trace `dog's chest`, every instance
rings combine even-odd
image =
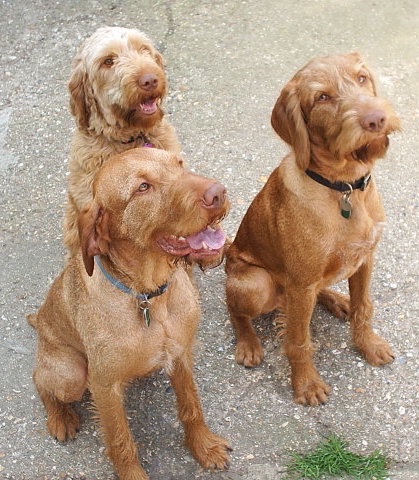
[[[340,236],[339,240],[335,242],[328,258],[330,259],[327,269],[328,271],[326,277],[332,281],[327,283],[334,283],[346,279],[355,273],[371,254],[380,239],[384,226],[384,222],[373,222],[369,221],[364,224],[353,231],[348,230],[347,232]]]
[[[150,322],[149,326],[140,307],[131,305],[119,305],[119,318],[125,321],[109,322],[103,335],[103,342],[96,347],[102,351],[94,354],[92,367],[97,365],[97,361],[104,364],[99,367],[105,371],[105,375],[117,378],[123,378],[127,380],[148,375],[154,371],[163,368],[170,371],[177,358],[181,357],[195,335],[199,316],[199,309],[194,296],[184,295],[182,304],[167,302],[165,298],[152,300],[150,310]]]

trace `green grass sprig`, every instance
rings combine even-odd
[[[321,479],[323,475],[336,476],[340,478],[345,475],[349,478],[368,480],[385,480],[389,476],[388,469],[389,461],[384,455],[377,451],[368,456],[364,456],[353,453],[348,450],[348,443],[336,436],[331,436],[326,442],[318,446],[316,450],[309,454],[304,455],[298,454],[293,455],[294,459],[288,468],[288,473],[295,479],[297,474],[299,479]]]

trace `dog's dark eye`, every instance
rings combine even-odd
[[[114,59],[113,57],[109,57],[107,58],[103,61],[103,65],[108,66],[112,66],[114,63]]]
[[[137,191],[141,193],[146,191],[150,189],[151,185],[149,183],[145,182],[144,182],[142,183],[141,183],[138,189],[139,190]]]
[[[366,75],[359,75],[358,78],[358,82],[361,84],[365,84],[367,82],[368,78]]]
[[[323,93],[318,96],[317,100],[321,102],[325,102],[329,100],[330,100],[331,97],[328,94],[324,93]]]

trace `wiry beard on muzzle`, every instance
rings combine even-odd
[[[384,156],[388,148],[389,144],[389,139],[385,134],[381,137],[376,139],[353,152],[353,155],[355,159],[367,162]]]
[[[143,115],[139,114],[136,109],[125,109],[118,105],[112,105],[112,112],[116,120],[117,126],[121,128],[137,128],[142,130],[146,130],[151,128],[164,117],[164,113],[160,106],[155,114],[148,116]]]

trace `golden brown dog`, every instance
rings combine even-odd
[[[399,120],[388,102],[377,96],[374,77],[358,53],[314,59],[301,69],[283,89],[272,112],[272,125],[278,135],[294,149],[272,173],[264,187],[251,204],[241,224],[234,242],[228,251],[226,265],[228,306],[237,337],[236,361],[250,367],[258,365],[263,359],[263,349],[252,325],[252,318],[281,307],[286,317],[285,351],[291,366],[291,377],[296,403],[316,405],[327,401],[330,388],[321,378],[312,361],[313,349],[310,336],[310,321],[317,300],[339,317],[349,316],[354,343],[371,365],[382,365],[392,361],[395,356],[386,341],[373,332],[371,321],[373,312],[370,296],[370,282],[373,265],[373,255],[384,224],[385,216],[375,182],[370,176],[376,160],[385,154],[388,146],[388,134],[400,128]],[[326,287],[348,278],[350,300]]]
[[[193,346],[200,315],[197,291],[182,265],[182,259],[193,256],[194,263],[220,253],[226,237],[218,222],[226,215],[229,204],[224,187],[216,181],[192,174],[185,170],[179,157],[158,149],[138,148],[120,154],[105,164],[94,181],[94,198],[89,208],[79,215],[81,251],[72,257],[64,271],[55,281],[38,313],[28,318],[38,333],[38,353],[34,381],[47,412],[49,433],[61,441],[74,438],[79,427],[79,418],[70,403],[80,400],[85,390],[90,390],[100,421],[108,453],[121,479],[138,480],[148,478],[138,460],[137,452],[124,409],[124,389],[134,378],[146,376],[157,369],[165,368],[169,375],[178,400],[178,415],[184,426],[187,446],[204,468],[227,468],[229,443],[210,431],[205,422],[196,385],[193,376]]]
[[[77,218],[80,211],[92,200],[92,182],[100,166],[114,154],[147,144],[162,149],[180,153],[181,148],[173,127],[166,119],[162,107],[162,102],[167,94],[168,84],[162,56],[155,48],[147,36],[137,30],[118,27],[101,27],[84,42],[75,58],[69,85],[71,110],[76,120],[77,128],[74,134],[69,169],[68,203],[64,224],[64,241],[71,254],[77,252],[78,246]]]

